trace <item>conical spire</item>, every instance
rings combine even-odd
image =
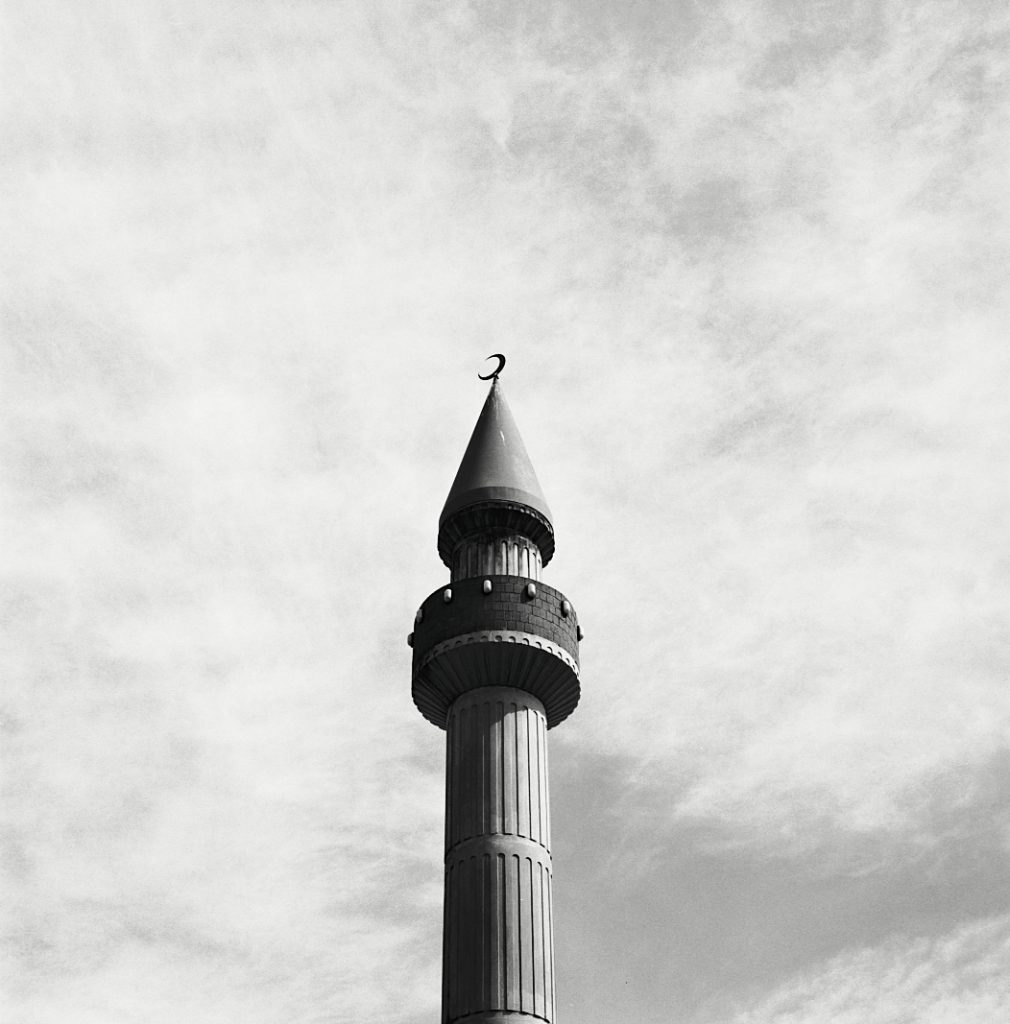
[[[440,526],[451,515],[469,505],[479,502],[501,500],[531,507],[550,521],[550,511],[516,424],[496,378],[493,382],[440,516]]]
[[[495,378],[476,424],[439,519],[439,551],[447,565],[452,544],[475,528],[493,527],[499,518],[501,527],[518,528],[521,521],[529,521],[527,532],[540,546],[545,565],[553,553],[554,545],[550,510],[511,412],[505,400],[500,383]]]

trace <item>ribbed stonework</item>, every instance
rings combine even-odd
[[[541,573],[540,551],[534,543],[523,535],[507,535],[488,538],[479,535],[458,544],[452,555],[451,576],[453,581],[481,575],[512,575],[538,580]]]
[[[542,703],[524,691],[505,687],[485,687],[463,694],[449,709],[447,729],[445,895],[443,997],[443,1024],[466,1019],[484,1024],[514,1019],[506,1015],[520,1013],[546,1021],[554,1021],[554,972],[550,838],[547,761],[547,722]]]
[[[517,1024],[555,1021],[552,867],[548,791],[547,732],[570,716],[580,698],[579,641],[583,638],[576,611],[564,594],[539,579],[554,554],[555,539],[550,511],[496,379],[491,388],[439,520],[438,549],[451,581],[426,597],[415,614],[408,644],[413,648],[412,697],[424,718],[447,731],[442,1024]]]

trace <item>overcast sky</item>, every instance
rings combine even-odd
[[[2,5],[0,219],[3,252],[0,711],[3,744],[1,1017],[12,1024],[430,1024],[439,1018],[444,738],[411,705],[408,636],[417,604],[449,578],[436,553],[437,518],[485,395],[485,355],[507,353],[502,383],[554,514],[559,549],[544,578],[571,598],[584,624],[582,705],[551,737],[560,1024],[1002,1024],[1010,1018],[1010,300],[1009,296],[1010,16],[1001,2],[411,2],[8,0]]]

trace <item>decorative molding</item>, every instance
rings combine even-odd
[[[516,630],[485,630],[456,636],[435,645],[423,655],[418,666],[418,671],[447,652],[459,647],[481,643],[514,643],[541,650],[561,660],[579,678],[579,666],[564,648],[552,643],[541,636]]]
[[[440,523],[438,539],[438,553],[444,564],[451,569],[453,550],[461,541],[484,534],[503,531],[523,535],[535,544],[541,553],[541,566],[546,566],[554,555],[555,545],[553,527],[547,517],[537,510],[524,503],[498,499],[473,503],[452,513]]]

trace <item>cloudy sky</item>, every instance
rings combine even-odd
[[[0,482],[0,731],[3,741],[1,1015],[9,1024],[431,1024],[439,1014],[443,739],[412,707],[407,636],[418,603],[448,578],[435,552],[436,520],[486,392],[475,377],[494,350],[510,358],[502,382],[555,516],[559,550],[544,578],[570,596],[584,625],[582,706],[552,737],[559,1018],[562,1024],[1001,1024],[1010,1018],[1010,299],[1006,282],[1010,245],[1010,16],[1000,3],[554,1],[6,0],[2,7]]]

